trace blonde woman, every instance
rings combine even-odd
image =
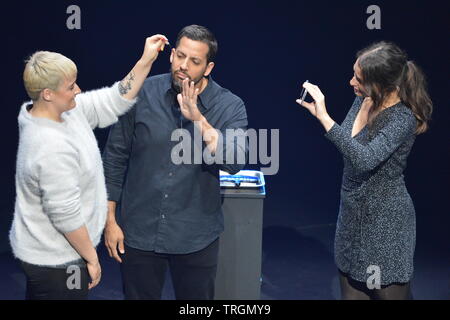
[[[26,299],[87,299],[88,291],[100,282],[101,269],[95,248],[100,240],[106,220],[107,208],[107,198],[100,152],[92,130],[97,127],[106,127],[112,124],[134,104],[138,93],[161,49],[168,41],[164,35],[155,35],[146,39],[143,55],[125,78],[111,87],[82,93],[76,82],[78,68],[70,59],[58,53],[43,51],[36,52],[27,61],[23,75],[25,88],[32,101],[23,104],[18,117],[19,129],[19,142],[16,172],[16,203],[10,238],[13,253],[20,261],[27,280]]]

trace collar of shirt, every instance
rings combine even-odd
[[[211,107],[213,98],[216,96],[220,88],[220,86],[212,79],[211,75],[205,77],[208,79],[208,83],[204,90],[200,94],[198,97],[198,107],[202,113]],[[164,84],[166,93],[169,94],[175,98],[177,94],[172,86],[172,77],[170,73],[168,73]]]

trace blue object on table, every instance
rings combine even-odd
[[[259,178],[255,176],[237,175],[231,175],[229,176],[223,176],[222,175],[221,180],[228,181],[234,181],[239,180],[249,182],[258,182],[259,180]]]
[[[255,176],[237,175],[231,175],[229,176],[221,176],[220,178],[220,182],[229,182],[233,183],[237,186],[241,186],[239,185],[243,182],[252,183],[259,183],[259,178]]]
[[[233,175],[231,175],[224,171],[219,171],[220,185],[222,190],[229,188],[230,189],[263,189],[265,185],[264,176],[262,172],[253,170],[242,170]]]

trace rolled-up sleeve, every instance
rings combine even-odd
[[[247,129],[248,123],[246,110],[243,101],[239,99],[235,103],[227,108],[230,110],[230,118],[221,129],[222,141],[220,140],[222,161],[221,160],[218,168],[229,173],[234,174],[243,169],[247,161],[248,155],[248,146]]]

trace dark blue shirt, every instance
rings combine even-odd
[[[197,106],[212,127],[221,131],[224,137],[218,146],[217,159],[221,159],[212,164],[198,159],[199,151],[206,149],[206,144],[194,138],[194,134],[201,135],[193,122],[184,118],[180,111],[175,92],[172,87],[170,73],[151,77],[146,80],[138,96],[138,101],[132,110],[126,114],[111,128],[106,146],[103,154],[104,168],[109,199],[118,202],[117,220],[125,235],[125,243],[133,248],[164,253],[178,254],[194,252],[203,249],[218,237],[223,230],[219,176],[219,169],[234,174],[245,166],[237,159],[247,158],[248,149],[244,132],[247,128],[247,116],[245,106],[242,100],[228,90],[221,87],[209,77],[208,85],[199,96]],[[186,153],[191,150],[190,163],[174,164],[172,152],[178,151],[182,145]],[[173,138],[174,131],[181,128],[192,137],[178,140]],[[226,138],[227,129],[243,129],[234,132],[230,139]],[[197,158],[195,163],[194,154],[197,147]],[[190,155],[179,152],[181,156]]]

